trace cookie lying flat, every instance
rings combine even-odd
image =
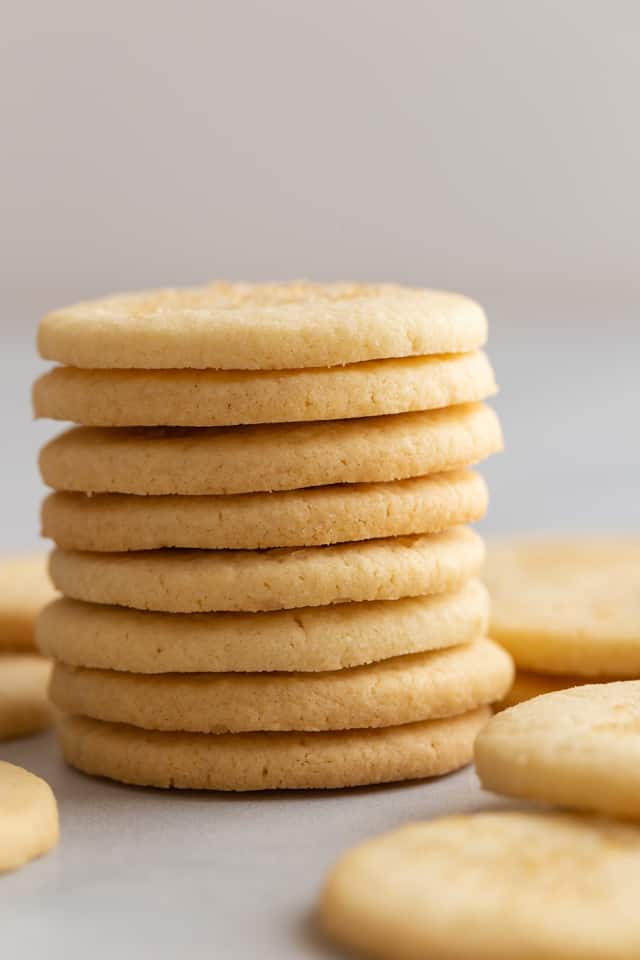
[[[343,856],[328,878],[320,903],[320,924],[336,943],[376,960],[516,960],[634,960],[640,953],[640,916],[637,906],[637,891],[640,880],[640,831],[597,818],[512,812],[490,812],[411,824],[365,842]]]
[[[202,427],[319,420],[335,420],[433,409],[483,400],[497,392],[493,372],[484,352],[362,362],[341,367],[275,371],[157,370],[84,370],[73,367],[57,367],[41,376],[34,385],[33,402],[35,415],[97,427],[166,426]]]
[[[183,494],[188,495],[243,493],[295,489],[324,485],[398,480],[468,466],[502,449],[501,431],[495,412],[481,403],[440,410],[352,420],[212,429],[105,429],[78,427],[67,431],[41,449],[40,467],[44,482],[57,490],[88,492],[114,492],[145,495]]]
[[[46,316],[39,327],[38,346],[42,357],[81,368],[133,368],[144,369],[201,368],[250,370],[329,366],[380,358],[461,352],[477,349],[486,339],[487,325],[483,310],[473,301],[455,294],[390,285],[294,283],[268,284],[232,284],[220,282],[201,288],[157,290],[113,296],[64,308]]]
[[[240,791],[284,789],[333,789],[379,783],[426,778],[447,773],[467,764],[471,758],[474,740],[490,714],[487,707],[457,717],[379,729],[301,734],[297,733],[266,733],[215,735],[146,731],[120,724],[111,724],[80,717],[60,716],[58,728],[65,758],[68,763],[86,773],[139,785],[170,788]]]
[[[576,540],[572,541],[537,540],[492,544],[489,551],[486,577],[492,597],[492,636],[512,653],[518,667],[534,672],[599,678],[640,676],[640,540]]]
[[[575,677],[555,676],[546,675],[523,671],[517,671],[512,687],[500,704],[500,708],[503,709],[538,696],[584,684],[587,681]]]
[[[471,530],[462,526],[439,534],[393,538],[302,549],[285,548],[267,551],[154,551],[107,554],[54,551],[49,565],[53,582],[66,596],[90,602],[177,613],[220,611],[252,612],[375,600],[391,600],[453,590],[479,571],[485,555],[482,540]]]
[[[258,614],[172,614],[145,612],[63,599],[48,606],[40,616],[35,630],[40,651],[70,665],[142,673],[195,672],[327,671],[362,665],[393,657],[463,644],[485,635],[488,622],[488,598],[485,587],[477,580],[469,580],[454,592],[401,600],[346,604]]]
[[[602,684],[589,684],[550,694],[519,704],[495,716],[477,743],[475,756],[478,773],[484,787],[499,793],[640,820],[640,680]]]
[[[51,709],[47,697],[47,687],[51,671],[50,662],[32,653],[1,653],[0,658],[0,740],[6,740],[39,732],[50,726],[52,719]]]
[[[485,514],[488,502],[487,486],[480,475],[468,470],[376,484],[350,484],[283,492],[224,496],[166,496],[146,497],[118,494],[87,495],[70,493],[53,493],[43,504],[41,532],[65,549],[99,551],[149,550],[169,547],[215,549],[257,549],[305,545],[309,546],[439,531],[458,525],[475,522]]]
[[[0,556],[0,651],[9,650],[28,650],[34,647],[33,629],[36,616],[41,608],[56,596],[47,573],[45,553],[21,554]]]
[[[258,731],[320,731],[392,726],[457,715],[501,699],[512,682],[513,668],[509,655],[491,641],[479,640],[468,645],[387,660],[370,665],[323,673],[197,674],[144,675],[70,667],[59,663],[54,668],[50,693],[54,705],[67,713],[154,730],[211,733],[234,733]]]
[[[0,760],[0,873],[19,868],[29,861],[46,853],[58,843],[59,834],[57,804],[51,788],[44,780],[15,765]]]

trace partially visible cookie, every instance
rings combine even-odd
[[[39,327],[38,346],[42,357],[81,368],[176,369],[180,368],[250,370],[332,366],[373,359],[462,352],[478,349],[486,340],[487,322],[480,305],[457,294],[385,284],[322,284],[297,281],[292,283],[252,284],[214,283],[206,287],[147,291],[116,295],[59,309],[45,317]]]
[[[607,538],[551,540],[537,539],[489,544],[486,578],[492,597],[491,635],[511,652],[519,668],[534,672],[596,678],[636,677],[640,675],[640,538]]]
[[[468,527],[455,527],[445,533],[374,540],[323,547],[285,548],[266,551],[230,551],[166,550],[109,554],[56,551],[51,555],[50,570],[54,584],[68,597],[91,602],[175,613],[191,613],[215,611],[253,612],[350,602],[397,599],[453,590],[480,571],[484,556],[483,540]]]
[[[54,367],[35,382],[32,401],[36,416],[101,427],[162,426],[208,427],[247,424],[343,419],[426,410],[483,400],[497,391],[492,368],[484,352],[479,352],[371,361],[330,368],[270,371],[164,370],[85,370],[74,367]]]
[[[65,549],[105,552],[148,550],[173,547],[208,549],[259,549],[279,547],[324,545],[343,542],[441,531],[453,526],[475,522],[485,514],[488,502],[487,485],[479,474],[466,470],[377,484],[346,484],[284,492],[222,496],[161,496],[147,497],[119,494],[54,493],[43,502],[42,533]]]
[[[635,960],[640,954],[640,914],[637,907],[637,892],[640,881],[640,832],[633,828],[597,818],[512,812],[492,812],[413,823],[365,842],[343,856],[331,872],[322,893],[319,918],[323,930],[336,943],[372,960],[577,960]]]
[[[497,714],[490,722],[476,744],[475,757],[479,778],[486,789],[512,796],[640,820],[640,681],[584,685],[534,698]]]
[[[86,773],[132,784],[169,788],[244,791],[283,789],[333,789],[379,783],[427,778],[447,773],[467,764],[471,757],[475,738],[490,714],[487,707],[457,717],[378,729],[313,733],[257,733],[220,735],[147,731],[120,724],[112,724],[81,717],[60,715],[58,729],[65,758],[68,763]]]
[[[47,687],[51,671],[51,664],[42,657],[29,653],[1,653],[0,658],[0,740],[6,740],[42,731],[51,725],[52,717],[51,710],[47,696]]]
[[[42,552],[0,556],[0,651],[11,650],[28,650],[34,648],[33,628],[36,616],[42,607],[55,597],[55,593],[47,573],[46,555]]]
[[[390,481],[456,469],[478,462],[502,448],[500,425],[494,412],[484,404],[473,404],[439,410],[339,421],[202,429],[160,428],[118,430],[83,427],[72,428],[44,446],[39,457],[43,481],[54,489],[92,493],[109,492],[149,495],[179,494],[190,495],[266,492],[334,484]]]
[[[17,869],[31,860],[44,854],[57,844],[59,835],[57,804],[51,788],[45,781],[21,768],[0,760],[0,873]]]
[[[469,580],[455,591],[430,596],[387,601],[337,604],[329,606],[249,614],[173,614],[148,612],[61,599],[48,606],[39,616],[36,631],[40,651],[70,665],[138,673],[208,673],[280,671],[328,671],[357,666],[398,656],[463,644],[485,635],[488,622],[488,597],[484,587],[478,580]]]
[[[403,656],[360,667],[321,673],[199,674],[140,674],[70,667],[59,663],[54,668],[50,692],[53,703],[66,713],[155,730],[209,733],[234,733],[258,731],[318,731],[393,726],[460,714],[501,699],[512,682],[513,668],[509,655],[489,640],[479,640],[470,644],[426,653]]]

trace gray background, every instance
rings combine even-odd
[[[640,5],[630,0],[512,0],[261,2],[17,2],[1,4],[0,101],[2,111],[0,381],[2,447],[1,550],[37,544],[37,449],[53,428],[30,422],[29,384],[41,366],[32,349],[35,325],[46,308],[120,289],[228,278],[388,279],[462,290],[484,302],[492,323],[490,348],[502,388],[499,404],[508,450],[485,467],[494,495],[486,532],[552,528],[640,528],[638,415],[640,136],[638,117]],[[93,782],[64,770],[47,736],[4,747],[0,753],[48,776],[60,798],[65,840],[57,854],[0,882],[2,945],[21,958],[143,956],[289,957],[327,955],[312,939],[306,919],[322,875],[341,848],[410,817],[487,804],[470,771],[434,784],[350,792],[329,797],[258,798],[176,797]]]

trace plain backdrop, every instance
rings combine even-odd
[[[30,423],[28,384],[39,368],[32,342],[37,319],[45,310],[69,301],[123,289],[227,278],[388,279],[460,290],[481,299],[492,319],[492,350],[503,389],[499,405],[507,433],[508,453],[488,467],[495,494],[490,523],[502,531],[519,526],[638,525],[640,509],[636,501],[640,269],[640,125],[638,119],[640,5],[632,0],[234,0],[113,0],[105,5],[78,0],[2,2],[0,89],[2,120],[0,240],[2,245],[0,422],[3,438],[2,548],[35,543],[38,486],[34,466],[37,447],[53,428]]]

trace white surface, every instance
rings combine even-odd
[[[215,958],[279,960],[331,957],[335,954],[318,939],[313,926],[312,911],[324,874],[344,849],[366,837],[407,821],[453,810],[469,810],[495,801],[480,791],[470,770],[430,783],[323,793],[226,795],[145,790],[90,779],[64,768],[49,734],[5,747],[0,752],[4,759],[22,763],[51,782],[60,803],[62,838],[58,851],[16,873],[0,878],[0,932],[3,955],[29,960],[106,960],[135,958]]]
[[[310,912],[326,869],[346,846],[407,820],[474,808],[496,801],[480,792],[471,770],[428,784],[376,788],[328,794],[226,796],[153,792],[88,779],[63,767],[51,736],[0,745],[0,755],[45,776],[57,791],[62,817],[62,844],[56,853],[16,874],[0,878],[0,941],[3,954],[25,960],[113,960],[113,956],[172,960],[176,957],[282,960],[331,956],[331,952],[314,938]],[[484,530],[503,532],[554,527],[640,529],[640,442],[639,329],[634,319],[605,327],[594,318],[581,321],[579,342],[574,337],[575,326],[543,321],[494,327],[491,351],[503,390],[498,402],[505,429],[508,451],[486,465],[494,501]],[[6,453],[5,494],[1,504],[4,548],[26,546],[35,541],[37,500],[40,493],[34,467],[37,445],[51,426],[29,424],[27,384],[36,366],[29,348],[22,342],[0,383],[0,410],[5,420]]]

